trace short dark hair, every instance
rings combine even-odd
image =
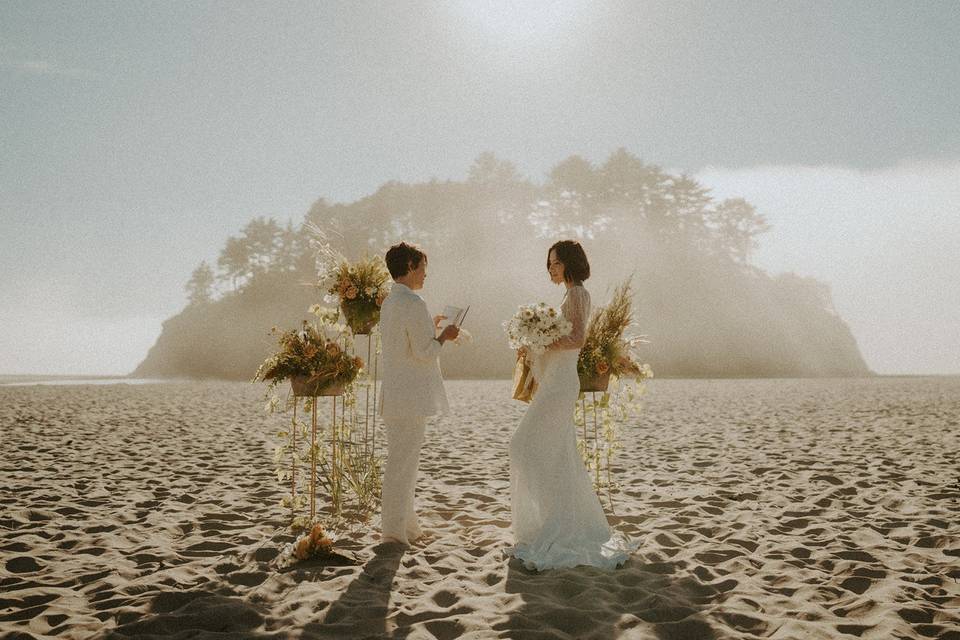
[[[553,244],[548,251],[547,266],[549,271],[549,257],[551,251],[555,251],[558,261],[564,265],[564,280],[581,283],[590,277],[590,265],[583,249],[579,242],[572,240],[562,240]]]
[[[414,245],[401,242],[390,247],[386,253],[385,260],[391,276],[395,280],[406,275],[410,270],[419,268],[421,260],[427,260],[427,256],[420,248]]]

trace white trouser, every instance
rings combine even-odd
[[[426,417],[384,419],[388,446],[387,462],[382,484],[382,538],[390,538],[408,544],[422,534],[415,509],[414,500],[420,450],[423,442],[426,422]]]

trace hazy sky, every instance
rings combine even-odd
[[[462,178],[476,154],[490,149],[539,181],[554,163],[575,152],[598,162],[620,146],[669,169],[696,174],[719,195],[742,195],[758,205],[775,226],[755,259],[764,268],[814,275],[832,284],[837,308],[851,325],[869,365],[879,372],[960,372],[960,192],[960,2],[609,2],[558,0],[547,2],[259,3],[5,2],[0,9],[0,373],[124,373],[136,366],[160,331],[160,323],[185,305],[183,284],[201,258],[213,262],[225,238],[258,214],[298,221],[316,197],[350,202],[392,179]]]

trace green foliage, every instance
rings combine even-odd
[[[372,446],[375,435],[364,421],[370,418],[369,412],[360,414],[356,395],[362,384],[357,382],[348,386],[340,397],[288,397],[284,404],[274,395],[264,408],[271,413],[290,411],[290,427],[276,432],[278,443],[275,447],[273,459],[278,482],[289,485],[290,493],[281,500],[280,507],[290,510],[290,521],[292,529],[309,529],[316,522],[301,512],[309,503],[307,495],[312,469],[316,468],[317,475],[313,478],[321,500],[326,500],[331,521],[338,526],[346,522],[367,521],[376,509],[381,493],[381,470],[383,459]],[[317,441],[312,444],[314,402],[317,403]],[[328,399],[337,409],[329,418],[324,410]],[[352,494],[354,509],[346,510],[348,499]],[[305,421],[304,416],[309,416],[310,422]]]
[[[575,422],[578,432],[577,447],[585,466],[592,477],[595,491],[600,495],[606,494],[609,508],[614,510],[614,495],[620,491],[620,485],[614,473],[616,455],[623,449],[619,428],[625,423],[636,427],[643,405],[640,399],[646,390],[643,376],[628,380],[612,379],[608,391],[581,393],[575,409]]]

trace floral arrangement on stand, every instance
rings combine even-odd
[[[268,392],[285,380],[291,380],[292,384],[299,386],[301,382],[319,389],[342,387],[353,382],[363,367],[362,359],[350,355],[342,343],[342,336],[331,338],[315,324],[305,321],[299,330],[280,331],[276,326],[271,329],[271,334],[277,336],[279,350],[263,362],[258,369],[254,378],[254,382],[269,381]]]
[[[358,500],[358,515],[362,518],[374,509],[379,498],[382,460],[377,447],[377,378],[380,349],[379,333],[375,329],[379,322],[381,305],[389,292],[392,280],[381,256],[365,257],[352,263],[339,251],[334,248],[329,236],[338,235],[334,229],[325,229],[315,224],[308,224],[312,236],[310,243],[316,253],[317,285],[327,304],[337,303],[338,309],[328,310],[327,322],[335,323],[341,311],[353,337],[367,335],[366,354],[367,366],[343,396],[344,403],[341,413],[341,429],[351,442],[351,456],[345,457],[342,471]]]
[[[389,292],[391,279],[383,258],[379,256],[367,256],[355,262],[351,263],[341,254],[332,248],[324,232],[315,226],[312,231],[317,238],[314,243],[317,253],[318,287],[324,293],[327,303],[337,302],[349,327],[355,335],[368,335],[379,322],[381,304]]]
[[[331,396],[336,404],[336,397],[345,395],[364,368],[363,360],[349,353],[350,337],[343,326],[335,324],[335,316],[327,309],[314,305],[309,309],[317,318],[317,322],[304,321],[300,330],[279,331],[275,326],[271,331],[277,338],[279,349],[261,364],[253,382],[268,381],[266,409],[271,413],[292,408],[292,417],[289,427],[276,433],[281,442],[273,451],[278,482],[290,481],[290,494],[282,499],[281,506],[291,509],[292,526],[295,530],[313,528],[316,511],[316,486],[318,478],[337,509],[340,501],[341,486],[339,469],[342,463],[338,458],[339,435],[335,418],[328,431],[329,441],[322,437],[318,440],[317,403],[320,396]],[[309,464],[310,516],[297,514],[307,503],[307,497],[297,492],[297,472],[301,464]],[[275,391],[277,386],[289,378],[292,392],[282,404]],[[305,397],[301,410],[311,416],[309,424],[297,416],[301,397]]]
[[[622,448],[617,427],[618,423],[638,414],[642,406],[640,399],[645,391],[644,381],[654,376],[649,364],[640,362],[638,351],[640,345],[650,342],[642,335],[624,335],[633,324],[631,283],[629,279],[616,287],[609,304],[593,311],[578,362],[578,372],[581,383],[580,400],[576,409],[576,422],[582,426],[578,446],[585,464],[594,477],[596,491],[605,491],[612,509],[612,495],[620,488],[612,477],[612,462],[617,452]]]
[[[379,322],[381,305],[389,292],[392,281],[383,258],[379,256],[365,257],[352,263],[340,252],[333,248],[329,233],[318,225],[312,224],[308,226],[312,234],[311,245],[316,252],[317,282],[326,303],[337,303],[353,336],[367,335],[367,360],[368,366],[343,397],[345,403],[341,416],[341,426],[351,438],[353,457],[346,460],[345,475],[357,495],[360,515],[371,512],[379,498],[382,460],[378,453],[376,416],[377,374],[380,346],[379,335],[375,328]],[[337,311],[330,309],[328,321],[337,321]],[[344,421],[349,410],[349,425]],[[364,403],[358,402],[363,391]]]

